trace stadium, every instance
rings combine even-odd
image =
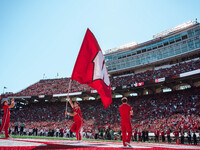
[[[200,147],[196,146],[190,148],[189,145],[199,145],[200,141],[200,58],[200,25],[195,19],[173,28],[154,35],[151,40],[141,43],[134,42],[111,49],[105,51],[104,55],[112,89],[112,104],[106,109],[104,109],[97,91],[88,86],[73,80],[71,84],[70,98],[74,101],[79,101],[84,121],[82,134],[83,139],[90,140],[109,140],[107,144],[116,140],[116,146],[121,139],[119,106],[121,105],[121,97],[128,97],[128,102],[133,109],[132,124],[133,133],[132,138],[136,145],[136,149],[143,149],[142,145],[147,148],[157,147],[162,148],[180,149],[184,148],[193,149],[200,149]],[[70,77],[66,78],[42,79],[17,93],[6,93],[1,95],[2,98],[14,98],[16,103],[15,108],[11,109],[10,126],[9,131],[11,136],[15,137],[49,137],[66,138],[71,140],[76,136],[69,130],[73,122],[71,117],[64,118],[66,102],[66,98],[70,81]],[[180,147],[171,145],[171,147],[160,145],[152,146],[151,143],[178,143],[182,144]],[[179,131],[178,137],[179,141],[177,141],[174,132]],[[71,112],[73,111],[69,105],[67,109]],[[3,109],[0,114],[3,116]],[[171,140],[167,139],[168,134]],[[64,146],[63,148],[69,148],[70,143],[68,147]],[[101,144],[96,142],[96,146]],[[142,144],[138,143],[146,142]]]

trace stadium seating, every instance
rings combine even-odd
[[[179,63],[168,68],[161,68],[157,70],[150,70],[132,75],[123,77],[120,77],[110,78],[111,84],[112,87],[116,87],[131,84],[138,82],[142,82],[154,79],[171,76],[190,71],[198,69],[200,69],[200,59],[196,59],[198,60],[192,60],[188,62]],[[13,95],[16,96],[29,96],[48,95],[59,94],[63,93],[67,93],[68,87],[69,82],[70,78],[62,78],[58,79],[51,79],[41,80],[38,82],[19,92]],[[89,86],[80,84],[76,81],[72,81],[71,92],[81,92],[93,90]]]
[[[177,75],[186,72],[192,71],[200,68],[200,59],[196,59],[198,60],[192,60],[188,62],[184,62],[173,65],[171,67],[165,68],[161,68],[157,70],[150,70],[140,73],[133,75],[123,77],[111,78],[111,83],[112,87],[114,87],[126,85],[135,83],[142,82],[150,80],[155,79],[166,77],[174,75]]]
[[[189,89],[165,93],[135,97],[128,97],[128,102],[133,109],[134,114],[132,118],[132,124],[134,129],[142,130],[146,129],[150,132],[154,132],[155,129],[159,129],[161,130],[169,128],[173,131],[176,129],[182,129],[194,131],[197,131],[200,121],[200,87],[194,87]],[[64,115],[65,107],[65,103],[61,102],[56,102],[52,103],[48,102],[37,102],[25,106],[21,109],[17,110],[11,112],[11,128],[14,128],[14,122],[18,121],[25,123],[27,129],[36,127],[39,129],[43,128],[52,129],[61,128],[65,128],[66,124],[70,128],[72,124],[72,118],[65,119]],[[81,101],[80,106],[82,111],[82,115],[84,119],[84,130],[88,130],[88,128],[93,128],[93,132],[96,127],[112,128],[117,133],[120,129],[120,115],[118,109],[121,104],[120,98],[115,98],[110,106],[105,110],[100,100],[95,100]],[[69,105],[68,107],[68,111],[72,111]]]

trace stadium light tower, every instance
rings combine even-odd
[[[4,86],[3,89],[3,95],[5,91],[5,89],[6,89],[8,88]]]

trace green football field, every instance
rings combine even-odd
[[[39,136],[22,136],[16,135],[12,135],[9,137],[16,138],[26,138],[41,139],[49,139],[64,140],[76,140],[76,138],[69,138],[57,137],[53,137]],[[123,142],[120,140],[109,140],[95,139],[81,139],[84,141],[106,141],[119,142]],[[3,134],[1,137],[5,137]]]

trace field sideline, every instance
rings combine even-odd
[[[160,143],[135,142],[131,142],[131,148],[129,147],[123,147],[122,141],[100,140],[99,138],[98,140],[92,139],[85,139],[80,143],[79,144],[75,138],[46,137],[36,136],[12,136],[12,138],[7,139],[3,137],[0,140],[0,149],[3,150],[33,150],[38,149],[36,150],[43,149],[59,149],[59,150],[63,149],[84,150],[121,150],[125,148],[127,149],[144,150],[187,150],[185,149],[192,150],[200,150],[200,146],[198,144],[197,146],[193,145],[174,144]]]

